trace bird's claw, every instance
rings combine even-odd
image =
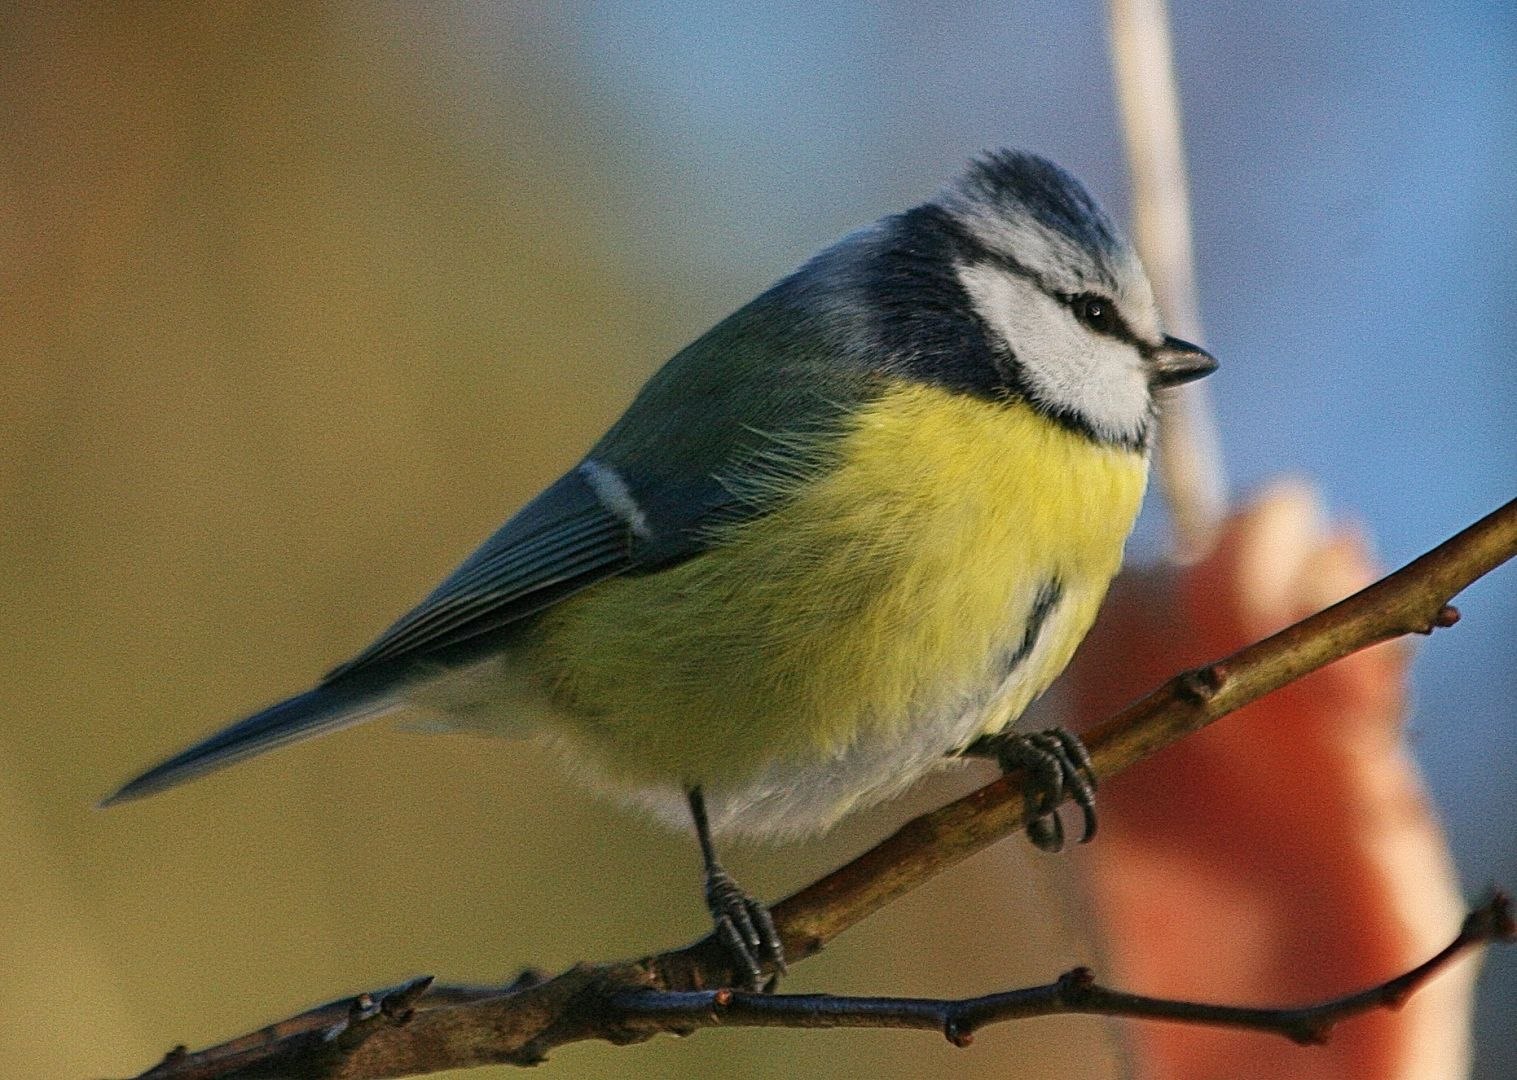
[[[1083,830],[1078,842],[1087,843],[1095,835],[1097,824],[1094,806],[1094,796],[1097,780],[1088,751],[1078,737],[1063,727],[1028,733],[1005,733],[982,740],[970,749],[984,756],[993,756],[1005,772],[1021,770],[1027,774],[1025,797],[1029,819],[1025,832],[1033,844],[1044,851],[1057,852],[1065,845],[1065,832],[1057,809],[1067,796],[1079,806],[1083,817]]]
[[[716,937],[731,958],[745,989],[756,991],[767,989],[763,966],[770,963],[780,975],[787,972],[782,942],[767,907],[748,896],[724,870],[713,868],[708,875],[705,890],[706,902],[714,921]]]

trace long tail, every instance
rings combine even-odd
[[[194,745],[135,778],[100,803],[101,807],[146,796],[272,749],[377,717],[399,706],[390,686],[341,681],[325,684],[264,709]]]

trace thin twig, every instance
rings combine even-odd
[[[936,1030],[957,1046],[969,1046],[976,1030],[993,1024],[1051,1014],[1089,1014],[1230,1027],[1278,1034],[1304,1045],[1325,1043],[1332,1028],[1343,1019],[1379,1008],[1398,1008],[1416,990],[1465,952],[1491,942],[1510,943],[1517,934],[1509,897],[1497,891],[1468,914],[1457,937],[1439,953],[1412,970],[1373,987],[1311,1006],[1283,1008],[1222,1006],[1129,994],[1098,986],[1088,968],[1076,968],[1047,985],[958,1000],[820,995],[771,995],[722,990],[692,992],[630,991],[613,994],[604,1006],[624,1029],[646,1026],[651,1032],[718,1026],[749,1026],[802,1028],[886,1028]]]
[[[1165,0],[1111,0],[1109,17],[1115,82],[1132,187],[1132,223],[1134,242],[1151,281],[1165,326],[1175,335],[1198,343],[1203,340],[1193,252],[1189,194],[1179,99]],[[1209,549],[1224,514],[1226,484],[1215,421],[1206,388],[1198,382],[1164,391],[1157,444],[1157,480],[1172,515],[1177,556],[1183,560],[1198,558]]]
[[[682,1019],[649,1029],[605,1007],[608,1000],[629,990],[688,991],[731,984],[736,974],[710,936],[689,946],[640,960],[580,966],[547,980],[533,974],[497,990],[460,987],[427,989],[428,980],[324,1006],[193,1055],[179,1048],[141,1080],[248,1080],[256,1076],[358,1080],[406,1076],[491,1063],[533,1064],[557,1046],[580,1040],[639,1041],[658,1031],[680,1032],[698,1026]],[[1334,606],[1214,664],[1178,676],[1099,726],[1088,740],[1098,775],[1111,776],[1227,713],[1359,649],[1402,635],[1453,625],[1459,615],[1448,602],[1468,585],[1517,554],[1517,500],[1512,501],[1410,564]],[[1010,775],[914,820],[864,854],[773,907],[773,914],[793,963],[814,954],[839,933],[934,875],[1026,824],[1019,778]],[[1406,994],[1425,976],[1414,972],[1389,984],[1393,994]]]

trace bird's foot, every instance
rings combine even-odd
[[[714,921],[717,939],[730,956],[744,988],[753,991],[771,988],[779,975],[787,971],[782,943],[767,907],[747,895],[720,866],[713,866],[708,872],[705,888],[706,902]],[[763,968],[766,963],[773,965],[777,972],[766,986]]]
[[[1057,852],[1065,845],[1065,831],[1057,809],[1067,796],[1080,807],[1083,817],[1083,830],[1078,842],[1089,842],[1097,831],[1094,798],[1097,781],[1088,752],[1079,737],[1061,727],[1028,733],[1005,732],[981,738],[967,748],[966,753],[973,756],[994,758],[1005,772],[1024,771],[1027,776],[1025,796],[1029,820],[1025,831],[1033,844],[1044,851]]]

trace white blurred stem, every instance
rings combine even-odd
[[[1110,16],[1114,74],[1133,191],[1133,237],[1151,279],[1166,327],[1175,335],[1201,344],[1203,338],[1196,287],[1188,193],[1180,113],[1165,0],[1110,0]],[[1214,417],[1204,385],[1195,383],[1163,392],[1156,454],[1159,485],[1170,508],[1176,558],[1192,561],[1209,551],[1225,509],[1225,481]]]

